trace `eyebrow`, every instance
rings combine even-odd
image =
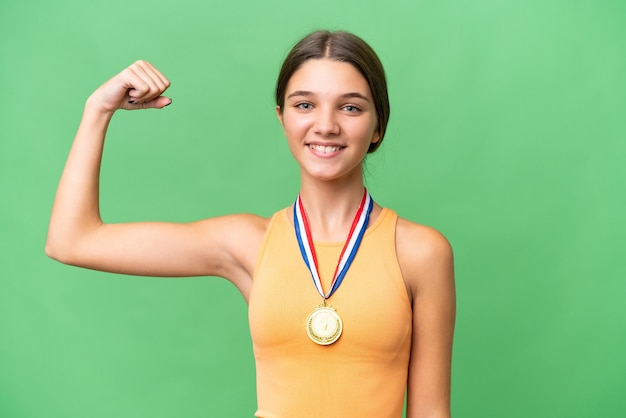
[[[339,97],[346,98],[359,98],[369,102],[370,100],[368,97],[358,92],[350,92],[348,93],[343,94]],[[309,91],[300,90],[292,93],[287,96],[287,100],[288,99],[295,96],[303,96],[307,97],[316,95],[313,92]]]

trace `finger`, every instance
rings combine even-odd
[[[157,69],[149,62],[146,62],[147,66],[149,66],[154,73],[155,77],[159,77],[158,78],[161,82],[164,89],[165,90],[170,87],[171,84],[169,80]]]
[[[135,63],[123,71],[126,78],[125,82],[128,89],[127,92],[128,99],[130,103],[137,103],[143,101],[145,97],[158,90],[152,79],[145,74],[137,63]]]
[[[140,98],[148,94],[150,90],[150,86],[146,80],[142,77],[141,73],[138,73],[136,68],[130,66],[125,71],[125,75],[127,78],[126,84],[128,88],[127,94],[129,103],[136,103],[140,101]]]
[[[146,107],[161,109],[172,104],[172,99],[168,97],[162,96],[160,96],[146,103],[145,102]]]
[[[159,109],[163,108],[170,105],[172,103],[172,99],[164,96],[160,96],[156,98],[145,102],[128,105],[124,107],[129,110],[148,109],[154,108]]]
[[[134,96],[138,101],[148,101],[160,95],[164,88],[163,84],[159,78],[160,77],[155,76],[151,68],[147,66],[145,62],[139,61],[131,66],[133,72],[144,82],[147,87],[147,91],[136,92],[141,94]]]
[[[159,91],[157,87],[153,85],[150,81],[145,80],[145,76],[138,74],[133,70],[133,77],[132,86],[127,92],[129,103],[139,103],[144,102],[153,98],[154,95],[158,96]]]
[[[130,96],[137,102],[146,102],[160,96],[169,86],[169,80],[167,83],[162,80],[163,76],[149,63],[145,61],[136,61],[130,68],[133,74],[137,76],[147,88],[143,90],[134,89],[137,91],[131,92]]]

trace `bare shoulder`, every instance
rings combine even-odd
[[[411,297],[413,317],[413,331],[408,383],[407,416],[450,416],[450,391],[452,346],[456,311],[456,302],[452,248],[447,239],[439,232],[433,228],[417,224],[404,219],[398,219],[396,230],[396,243],[398,259],[407,288]]]
[[[453,268],[453,253],[451,245],[444,235],[434,228],[412,222],[399,217],[396,228],[396,247],[399,263],[408,288],[413,298],[421,291],[432,286],[453,286],[454,279]]]
[[[456,305],[452,248],[447,239],[436,229],[399,218],[396,227],[396,245],[399,264],[412,301],[413,323],[413,331],[407,395],[407,416],[450,416],[450,395],[451,361]]]
[[[432,262],[439,261],[443,258],[448,258],[452,257],[452,249],[450,244],[446,237],[434,228],[412,222],[403,218],[399,217],[397,222],[396,231],[396,239],[398,251],[405,251],[411,254],[411,259],[418,261]]]

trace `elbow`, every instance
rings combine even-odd
[[[46,241],[45,248],[45,254],[50,258],[64,264],[72,264],[72,260],[70,255],[71,251],[70,251],[68,246],[58,242],[54,240],[49,236]]]
[[[48,232],[45,244],[45,253],[48,257],[64,264],[79,266],[84,264],[86,255],[88,251],[91,240],[89,238],[92,234],[86,230],[78,230],[74,229],[70,230],[51,226]]]
[[[63,257],[60,253],[60,252],[56,246],[49,241],[51,240],[47,240],[45,246],[45,254],[50,258],[57,261],[62,262]]]

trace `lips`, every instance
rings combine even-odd
[[[318,152],[321,153],[327,154],[328,153],[333,153],[339,151],[346,147],[335,145],[328,145],[312,144],[307,145],[313,150]]]

